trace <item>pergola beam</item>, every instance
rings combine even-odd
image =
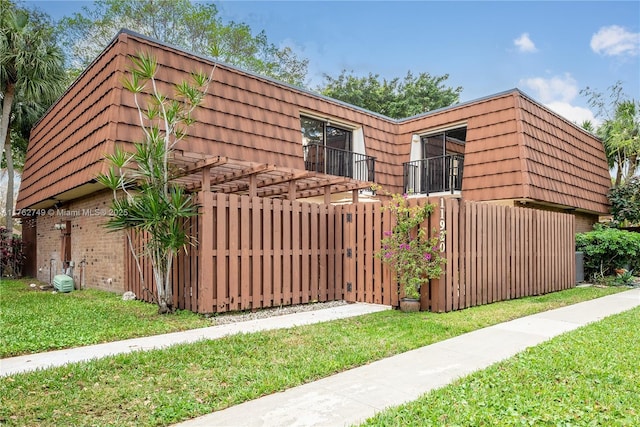
[[[283,188],[271,189],[265,190],[262,194],[263,197],[277,196],[282,194],[288,192],[291,198],[292,190],[291,185],[293,185],[296,195],[301,191],[318,190],[323,192],[325,187],[330,187],[342,183],[348,182],[346,178],[338,177],[336,178],[305,183],[300,183],[296,181],[290,181],[290,184],[288,190]]]
[[[191,174],[208,167],[223,165],[229,161],[226,157],[217,156],[215,157],[209,158],[202,160],[198,161],[195,165],[188,167],[184,170],[185,175]]]
[[[211,180],[211,185],[221,184],[227,182],[238,180],[253,175],[260,173],[274,170],[276,167],[275,165],[261,164],[249,168],[219,176]]]
[[[176,151],[172,164],[180,169],[179,174],[172,181],[181,184],[188,191],[200,191],[204,189],[215,192],[242,194],[247,194],[252,197],[277,197],[292,200],[302,198],[322,196],[326,204],[331,202],[331,194],[340,192],[353,191],[353,198],[357,200],[357,190],[370,187],[372,183],[351,179],[353,178],[322,174],[317,172],[286,168],[280,168],[274,165],[240,161],[221,156],[208,156],[204,154],[188,153]]]
[[[272,186],[299,180],[310,176],[310,173],[305,171],[306,172],[290,172],[282,176],[277,178],[273,178],[262,180],[258,185],[259,188],[263,187]]]
[[[256,189],[260,190],[258,189],[289,183],[309,176],[309,172],[295,173],[292,172],[280,177],[264,179],[260,180],[258,174],[256,181]],[[242,192],[250,190],[250,182],[246,182],[242,181],[224,189],[223,192],[226,193]]]

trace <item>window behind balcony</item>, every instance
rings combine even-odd
[[[464,148],[466,140],[466,127],[462,127],[441,132],[436,134],[424,136],[422,137],[423,151],[423,158],[425,159],[455,154],[464,154]]]
[[[352,177],[353,173],[352,131],[332,125],[326,121],[303,116],[301,119],[301,128],[305,165],[305,169],[333,175]]]
[[[421,158],[404,164],[404,191],[410,193],[429,194],[447,192],[453,193],[462,189],[462,182],[464,163],[464,156],[466,140],[466,127],[458,127],[428,134],[421,137]]]
[[[461,127],[440,132],[435,134],[422,136],[423,154],[423,160],[421,169],[423,190],[428,193],[460,190],[462,183],[463,155],[464,155],[466,138],[466,127]]]
[[[334,126],[327,122],[320,120],[307,117],[301,117],[301,128],[303,145],[312,145],[310,144],[324,145],[333,148],[348,151],[352,151],[351,141],[352,131]]]

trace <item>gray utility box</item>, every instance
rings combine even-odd
[[[53,285],[56,290],[60,292],[70,292],[74,290],[74,283],[73,278],[64,274],[59,275],[55,275],[53,281]]]
[[[579,283],[584,282],[584,253],[582,252],[576,252],[575,254],[576,268],[576,283]]]

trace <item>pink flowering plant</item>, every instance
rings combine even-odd
[[[431,237],[427,236],[427,231],[421,225],[435,209],[433,204],[409,206],[408,195],[394,194],[392,203],[382,209],[391,211],[397,222],[392,230],[384,231],[381,248],[375,255],[395,271],[401,287],[400,291],[406,298],[419,299],[421,285],[430,279],[439,277],[442,273],[442,267],[445,261],[439,250],[439,235],[435,234]]]

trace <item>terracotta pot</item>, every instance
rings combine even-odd
[[[400,310],[404,312],[416,312],[420,311],[420,300],[416,299],[405,298],[401,298],[400,303]]]

